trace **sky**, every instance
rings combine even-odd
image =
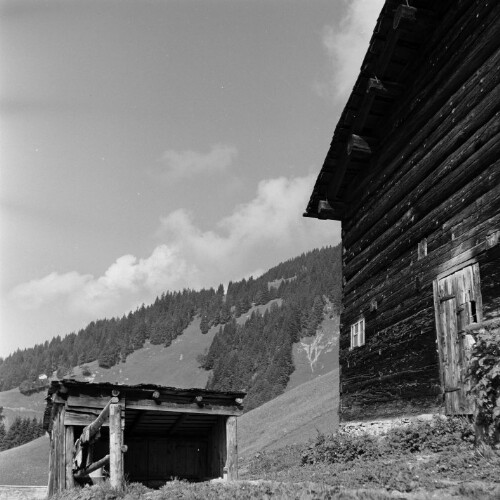
[[[0,356],[82,328],[95,319],[122,315],[152,301],[164,291],[213,287],[263,272],[274,265],[312,249],[340,243],[340,223],[302,217],[341,112],[355,81],[383,0],[0,0]]]

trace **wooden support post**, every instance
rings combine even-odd
[[[54,469],[55,453],[53,437],[53,429],[50,434],[50,441],[49,460],[48,483],[48,499],[55,493],[54,482]]]
[[[74,426],[66,426],[65,433],[65,457],[66,479],[66,488],[69,489],[74,487],[73,468],[73,460],[74,438]]]
[[[123,454],[122,450],[123,440],[122,424],[121,419],[121,407],[120,403],[112,402],[110,406],[109,415],[110,447],[110,483],[113,488],[120,489],[123,487]]]
[[[66,471],[65,456],[65,438],[64,415],[65,411],[64,404],[58,402],[53,404],[52,415],[52,425],[50,443],[48,494],[49,497],[64,490],[66,486],[65,475]]]
[[[226,442],[227,450],[226,459],[227,481],[238,480],[238,459],[237,436],[237,420],[235,416],[228,416],[226,423]]]

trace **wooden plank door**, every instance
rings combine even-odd
[[[466,380],[467,369],[470,357],[470,352],[474,342],[473,337],[465,332],[465,326],[471,323],[481,321],[481,312],[482,308],[478,264],[472,264],[436,281],[434,285],[434,297],[435,303],[437,335],[441,369],[441,377],[445,395],[445,406],[446,414],[470,414],[474,411],[468,394],[469,386]]]

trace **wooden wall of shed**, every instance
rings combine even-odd
[[[150,487],[158,487],[174,477],[192,480],[198,480],[212,477],[209,472],[209,464],[208,441],[206,437],[170,436],[166,437],[152,436],[129,437],[126,442],[128,450],[125,456],[125,475],[130,481],[142,483]]]
[[[365,130],[366,135],[377,136],[379,145],[361,182],[353,187],[348,211],[343,221],[344,311],[342,317],[340,346],[342,420],[351,420],[425,411],[436,411],[443,404],[439,372],[432,285],[438,275],[473,258],[479,262],[483,300],[484,319],[500,316],[499,253],[495,235],[500,227],[500,52],[496,38],[500,30],[500,3],[460,1],[439,25],[421,55],[407,73],[414,76],[402,98],[375,130]],[[350,326],[361,317],[365,318],[367,343],[350,351]],[[426,237],[428,255],[419,259],[418,245]]]

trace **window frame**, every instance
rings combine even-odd
[[[350,329],[350,350],[365,345],[365,328],[366,326],[364,317],[360,317],[355,323],[351,324]]]

